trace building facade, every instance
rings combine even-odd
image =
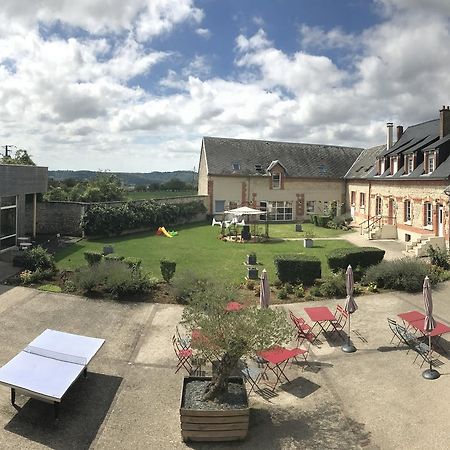
[[[26,230],[25,209],[26,202],[31,202],[33,206],[32,231],[34,237],[36,233],[36,210],[37,194],[46,192],[48,179],[47,171],[47,167],[42,167],[18,165],[0,165],[0,253],[5,251],[17,245],[17,238],[24,235]]]

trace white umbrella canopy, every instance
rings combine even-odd
[[[348,339],[346,344],[342,346],[342,351],[348,353],[352,353],[356,351],[356,347],[351,343],[350,334],[350,319],[351,315],[358,309],[358,307],[354,299],[353,293],[354,289],[354,280],[353,271],[351,265],[349,265],[346,271],[346,291],[347,295],[345,304],[344,308],[348,315]]]
[[[433,316],[433,304],[431,290],[430,281],[427,275],[424,280],[423,287],[423,296],[425,316],[424,323],[424,329],[428,334],[429,356],[429,368],[423,372],[422,376],[426,379],[436,379],[440,377],[440,373],[432,367],[431,351],[432,351],[431,333],[437,325]]]
[[[230,214],[235,216],[250,215],[261,215],[266,214],[266,211],[262,211],[257,209],[247,207],[243,206],[245,207],[241,207],[226,211],[225,212],[226,214]]]
[[[267,274],[267,270],[263,269],[260,280],[260,307],[263,308],[268,308],[270,299],[270,288]]]

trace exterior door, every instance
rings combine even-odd
[[[389,199],[388,208],[388,224],[391,225],[394,223],[394,199]]]
[[[444,209],[443,205],[438,205],[438,235],[439,237],[443,237],[444,235]]]

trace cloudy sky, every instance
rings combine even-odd
[[[0,145],[11,144],[27,149],[37,163],[53,169],[98,169],[116,171],[192,170],[198,163],[201,140],[203,135],[346,145],[369,146],[384,142],[386,120],[405,126],[438,117],[439,107],[450,102],[450,0],[75,0],[2,0],[0,10],[0,103],[2,107],[0,123]]]

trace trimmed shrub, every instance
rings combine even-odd
[[[112,253],[104,256],[105,261],[114,261],[119,262],[124,260],[125,258],[126,257],[122,256],[116,254]]]
[[[328,223],[332,218],[330,215],[323,215],[321,216],[317,216],[317,226],[326,228]]]
[[[175,273],[176,267],[176,262],[165,258],[164,258],[160,260],[160,268],[163,279],[168,283],[170,282],[170,281],[173,277]]]
[[[284,300],[288,298],[288,293],[285,287],[282,287],[278,292],[277,297],[282,300]]]
[[[291,254],[293,255],[279,255],[274,258],[274,262],[278,278],[284,283],[298,284],[301,283],[308,285],[313,284],[314,280],[321,277],[321,264],[319,259],[315,256],[309,255]]]
[[[133,270],[137,270],[141,268],[142,263],[142,259],[134,257],[125,257],[123,260],[124,264],[125,264],[130,268]]]
[[[375,247],[357,247],[353,248],[344,248],[336,249],[330,252],[327,257],[329,267],[333,271],[343,270],[345,271],[350,264],[354,270],[358,266],[361,268],[366,268],[380,263],[383,259],[385,251]]]
[[[101,252],[93,251],[85,251],[84,253],[84,257],[87,262],[89,266],[92,266],[99,263],[102,259],[103,258],[103,254]]]
[[[428,275],[432,284],[436,283],[440,281],[439,271],[434,270],[434,266],[426,263],[416,258],[402,258],[396,260],[388,261],[384,261],[377,265],[368,268],[363,280],[364,285],[368,285],[372,284],[378,287],[410,292],[416,292],[422,290],[424,278]]]
[[[49,270],[53,272],[56,270],[56,266],[55,261],[53,256],[40,246],[35,247],[25,251],[23,257],[23,267],[28,270],[32,271],[41,270]]]
[[[305,290],[303,286],[303,284],[298,284],[300,285],[295,286],[294,291],[294,295],[298,298],[303,298],[305,295]]]
[[[344,274],[340,273],[338,274],[334,274],[323,279],[318,283],[316,282],[314,286],[317,287],[322,297],[341,298],[346,296],[346,282]]]

